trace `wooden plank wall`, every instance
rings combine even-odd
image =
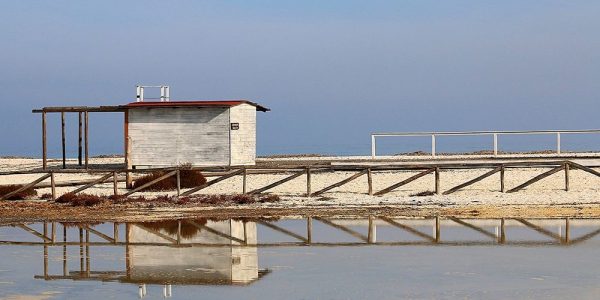
[[[129,155],[131,165],[149,167],[172,166],[188,163],[204,166],[216,166],[229,165],[230,160],[229,135],[229,113],[228,108],[213,107],[205,108],[146,108],[130,109],[129,114],[129,145],[131,153]]]
[[[230,108],[230,123],[239,123],[239,130],[230,130],[231,150],[231,165],[254,165],[256,157],[256,107],[248,104],[242,104]]]

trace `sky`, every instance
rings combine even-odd
[[[41,118],[30,110],[46,106],[79,105],[93,106],[123,104],[134,101],[136,84],[170,84],[172,99],[249,99],[271,108],[271,112],[258,114],[257,154],[321,153],[326,154],[369,154],[371,132],[486,130],[598,129],[600,66],[600,1],[429,1],[352,1],[64,1],[5,1],[0,12],[0,142],[0,155],[41,156]],[[90,114],[90,154],[119,153],[123,151],[122,114]],[[428,149],[428,139],[403,142],[395,140],[382,143],[382,150],[390,153]],[[58,114],[49,117],[49,152],[52,157],[60,154],[60,123]],[[525,148],[551,148],[550,138],[527,138],[505,143]],[[490,147],[487,140],[471,139],[459,142],[441,141],[440,151],[455,149],[459,145],[473,143],[470,147]],[[68,155],[76,154],[76,119],[72,116],[67,119]],[[582,140],[572,140],[570,146],[600,147],[600,135]]]

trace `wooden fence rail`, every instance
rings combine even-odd
[[[23,185],[15,190],[4,195],[0,195],[0,199],[7,199],[21,192],[31,188],[45,188],[50,187],[52,192],[52,199],[56,199],[56,186],[80,186],[69,193],[79,193],[100,184],[112,183],[114,196],[118,194],[118,184],[124,181],[119,179],[119,174],[130,173],[138,173],[143,174],[159,171],[165,174],[154,180],[143,185],[125,192],[122,196],[127,197],[172,176],[177,176],[177,196],[189,196],[201,190],[218,183],[237,176],[242,176],[243,184],[240,193],[253,195],[263,193],[306,174],[306,196],[311,197],[319,196],[333,189],[344,185],[366,174],[367,178],[367,185],[365,189],[365,194],[376,196],[381,196],[391,192],[398,188],[430,174],[434,173],[433,190],[438,194],[450,195],[500,172],[500,192],[515,193],[558,172],[564,171],[565,190],[570,190],[570,171],[579,170],[600,177],[600,172],[590,167],[570,161],[551,161],[549,162],[524,162],[473,164],[455,164],[395,165],[351,165],[337,166],[297,165],[292,167],[286,166],[254,166],[215,168],[192,168],[201,171],[213,179],[201,185],[182,192],[180,186],[180,167],[138,170],[134,169],[90,170],[59,170],[28,172],[21,171],[0,173],[0,176],[31,174],[42,174],[42,176],[31,182]],[[440,186],[444,171],[451,170],[489,170],[485,173],[442,192]],[[506,191],[505,183],[506,171],[520,168],[536,168],[548,170]],[[403,174],[407,172],[418,173],[373,193],[373,187],[377,180],[375,175],[382,172]],[[252,179],[248,174],[288,174],[288,176],[251,191],[247,191],[247,181]],[[314,174],[333,173],[349,173],[354,172],[351,176],[312,192],[315,181],[321,179]],[[55,174],[103,174],[95,179],[76,182],[56,182]],[[41,183],[50,177],[50,184]]]

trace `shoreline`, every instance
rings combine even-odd
[[[165,205],[158,207],[154,207],[150,204],[142,206],[138,205],[116,205],[112,204],[93,207],[75,207],[51,202],[31,201],[0,203],[0,223],[52,221],[57,222],[99,222],[106,221],[121,222],[152,221],[197,218],[219,219],[224,218],[270,218],[300,216],[331,217],[356,217],[383,216],[405,218],[431,218],[437,216],[441,218],[453,217],[471,219],[493,219],[508,218],[549,219],[564,218],[583,219],[600,217],[600,203],[549,205],[541,204],[519,205],[424,205],[362,206],[320,206],[288,207],[265,207],[256,205],[215,207],[214,206],[180,207],[173,205]]]
[[[85,207],[73,207],[62,204],[37,200],[17,201],[0,201],[0,221],[87,221],[106,220],[125,221],[166,219],[196,217],[261,217],[299,215],[330,216],[389,215],[412,218],[417,217],[446,216],[487,218],[520,217],[534,218],[579,217],[589,218],[600,217],[600,177],[573,168],[570,172],[570,190],[565,192],[565,174],[559,172],[515,193],[501,193],[500,188],[500,174],[496,174],[449,195],[430,194],[435,185],[435,174],[429,174],[381,196],[373,196],[366,193],[369,184],[367,176],[363,176],[318,196],[306,197],[307,177],[302,176],[268,190],[267,192],[280,196],[280,201],[271,203],[235,205],[211,205],[205,204],[183,205],[167,202],[159,203],[151,199],[160,196],[175,196],[177,192],[142,192],[134,194],[151,200],[147,203],[114,204],[107,202],[99,206]],[[249,173],[246,187],[241,176],[233,177],[203,189],[199,194],[210,195],[227,195],[240,194],[244,186],[249,191],[261,188],[290,176],[289,173],[269,174]],[[440,191],[445,191],[488,172],[484,169],[457,169],[441,171]],[[372,192],[379,191],[419,173],[420,171],[403,170],[372,172]],[[312,174],[312,192],[317,191],[353,176],[357,172],[337,171]],[[506,189],[513,188],[549,169],[533,167],[506,170]],[[38,163],[38,159],[1,159],[0,170],[23,170]],[[0,175],[0,185],[26,183],[39,178],[37,174]],[[92,180],[100,174],[76,173],[55,173],[57,182]],[[106,198],[113,194],[113,183],[97,184],[84,192]],[[90,162],[95,165],[111,165],[119,163],[120,158],[94,158]],[[57,195],[71,192],[75,187],[56,186]],[[51,192],[49,186],[37,188],[38,196]],[[123,183],[119,183],[118,194],[124,194],[128,192]]]

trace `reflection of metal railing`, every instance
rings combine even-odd
[[[371,133],[371,155],[374,160],[376,157],[376,138],[379,137],[431,137],[431,156],[436,157],[436,137],[443,136],[491,136],[493,139],[493,155],[498,156],[498,136],[503,135],[556,135],[556,154],[561,154],[561,134],[595,134],[600,133],[600,129],[594,129],[590,130],[541,130],[519,131],[472,131],[450,132],[418,132],[384,133]]]

